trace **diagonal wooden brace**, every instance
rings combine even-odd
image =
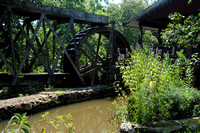
[[[73,61],[69,55],[67,51],[64,46],[65,41],[65,37],[62,42],[60,40],[58,36],[51,25],[46,17],[46,15],[44,18],[46,21],[49,27],[52,31],[54,35],[59,43],[65,54],[73,67],[76,73],[80,79],[82,83],[84,81],[79,71],[78,70],[78,69]],[[68,27],[70,30],[71,24],[73,24],[73,20],[75,19],[71,18],[70,23]],[[57,56],[58,58],[61,56]]]

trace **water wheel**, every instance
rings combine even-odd
[[[113,65],[117,60],[120,54],[122,55],[128,53],[126,52],[131,50],[129,45],[127,41],[123,36],[123,35],[116,30],[111,29],[113,28],[105,27],[101,27],[97,28],[93,28],[82,31],[75,35],[74,39],[71,40],[66,48],[71,58],[74,62],[75,64],[78,68],[82,77],[83,77],[86,84],[98,84],[101,79],[101,75],[107,71],[109,67]],[[69,73],[72,74],[71,78],[73,81],[77,81],[77,78],[73,68],[68,59],[68,58],[64,57],[63,64],[63,69],[65,73]],[[113,35],[113,41],[110,39]]]

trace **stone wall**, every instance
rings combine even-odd
[[[9,118],[16,113],[23,113],[27,111],[28,115],[54,107],[67,104],[89,100],[98,98],[102,98],[115,95],[115,89],[111,87],[101,86],[97,86],[95,87],[80,88],[68,90],[67,88],[63,89],[48,89],[45,91],[35,95],[21,97],[4,100],[0,100],[0,119],[4,119]]]
[[[183,132],[187,130],[192,131],[200,131],[200,117],[192,117],[194,118],[190,118],[179,120],[175,120],[167,121],[155,122],[151,123],[146,126],[144,126],[136,124],[132,124],[129,122],[122,122],[121,126],[120,127],[120,133],[133,133],[137,132],[141,133],[145,132],[148,133],[164,133],[179,132]]]

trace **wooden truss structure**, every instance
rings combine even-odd
[[[82,74],[78,62],[78,57],[79,51],[82,51],[87,58],[91,61],[97,63],[97,58],[103,60],[98,54],[100,44],[101,36],[101,31],[98,32],[99,36],[97,52],[88,44],[87,46],[96,54],[96,60],[92,59],[84,49],[78,46],[81,44],[77,36],[80,34],[75,35],[74,23],[88,24],[88,25],[101,27],[107,25],[108,25],[108,17],[77,11],[42,5],[33,3],[16,1],[17,0],[0,0],[1,13],[0,20],[1,37],[3,38],[1,43],[0,56],[1,57],[0,64],[0,70],[4,65],[9,72],[10,73],[0,73],[0,86],[30,85],[34,84],[55,83],[65,79],[71,72],[80,82],[84,82],[84,77],[92,72],[99,70],[100,67],[96,65],[86,72],[86,69]],[[107,55],[107,60],[102,62],[101,66],[105,66],[105,62],[108,61],[109,56],[112,52],[112,57],[114,57],[114,50],[110,50],[114,48],[114,39],[114,27],[107,29],[105,33],[109,40],[109,44]],[[37,58],[47,72],[48,73],[33,74],[29,74]],[[67,62],[64,69],[69,70],[64,73],[55,73],[58,63],[62,59],[61,57],[63,53]],[[57,41],[59,45],[59,48],[57,48],[57,53],[53,52],[53,56],[54,61],[51,63],[49,47],[50,47],[47,40],[50,38],[50,34],[52,34],[52,46],[55,51],[55,41]],[[66,47],[67,40],[69,36],[71,30],[74,38],[70,43],[73,43],[73,47],[75,52],[75,56],[69,53],[70,45]],[[56,26],[60,24],[66,24],[67,26],[64,36],[62,39],[59,37]],[[25,39],[26,45],[18,45],[17,42],[21,37]],[[21,52],[17,51],[15,47],[26,47],[25,51]],[[39,34],[39,30],[43,30],[43,37],[44,35],[42,42]],[[81,38],[82,43],[87,41],[88,36],[88,35]],[[32,51],[34,56],[30,61],[29,56]],[[120,46],[126,48],[130,46]],[[13,28],[18,29],[15,31],[13,29]],[[34,83],[35,79],[38,82]],[[17,32],[15,34],[12,32]],[[110,53],[108,52],[113,51]]]

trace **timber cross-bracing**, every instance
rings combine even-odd
[[[43,5],[34,3],[17,1],[18,0],[0,0],[0,39],[0,58],[1,56],[0,65],[0,86],[34,85],[45,84],[68,84],[65,82],[82,83],[89,78],[92,85],[98,77],[97,73],[103,73],[106,67],[112,64],[116,61],[118,55],[127,51],[130,51],[130,47],[124,37],[114,29],[114,23],[111,28],[105,26],[109,24],[108,17],[84,12],[78,11]],[[90,28],[75,34],[75,23],[80,24],[85,24],[96,28]],[[96,37],[98,37],[96,42],[90,40]],[[102,50],[106,50],[106,54],[101,54]],[[40,71],[36,73],[33,69]],[[54,72],[59,68],[59,72]],[[119,47],[120,51],[116,52]],[[107,41],[107,46],[104,45]],[[71,41],[68,40],[72,37]],[[61,30],[63,34],[61,36]]]

